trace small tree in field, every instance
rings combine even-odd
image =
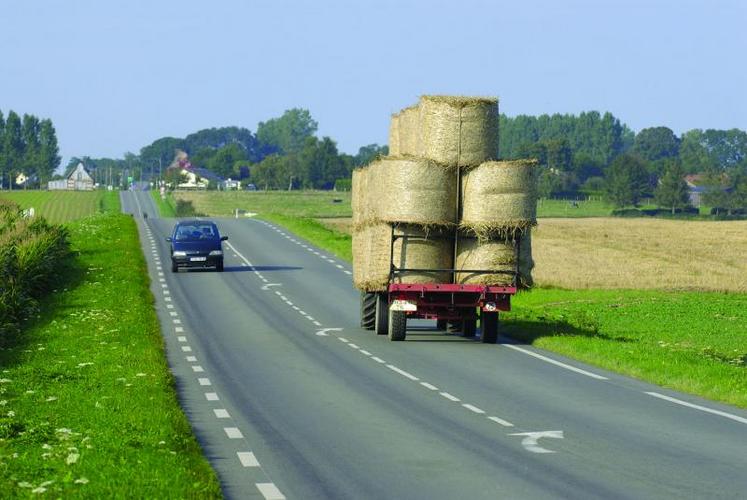
[[[608,200],[618,207],[623,207],[631,205],[637,206],[646,193],[648,186],[648,172],[645,161],[634,155],[626,154],[621,154],[613,161],[608,170],[607,174],[605,190]]]
[[[681,166],[678,162],[671,162],[666,168],[664,173],[654,193],[657,205],[671,209],[671,213],[675,214],[677,208],[684,208],[689,206],[689,189],[684,179],[684,172]]]

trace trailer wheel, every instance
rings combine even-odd
[[[436,323],[436,329],[438,330],[445,331],[447,328],[448,321],[446,320],[438,319]]]
[[[477,324],[476,318],[465,318],[462,323],[463,327],[462,326],[463,336],[470,338],[476,336],[476,322]]]
[[[497,342],[498,326],[498,312],[487,312],[483,311],[481,314],[481,339],[483,343],[488,343],[493,344]]]
[[[368,330],[372,330],[374,328],[376,309],[376,294],[369,292],[361,292],[360,299],[360,321],[361,327]]]
[[[388,336],[391,341],[404,341],[406,337],[406,321],[407,319],[405,311],[394,311],[390,310],[388,316]]]
[[[375,322],[374,329],[377,335],[386,335],[388,331],[388,317],[389,309],[388,294],[385,292],[376,294],[375,317]]]
[[[447,333],[458,333],[462,331],[462,321],[460,320],[455,320],[451,321],[447,321],[446,329]]]

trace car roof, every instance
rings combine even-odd
[[[209,220],[200,220],[196,219],[194,220],[188,220],[180,221],[176,224],[177,226],[186,225],[203,225],[207,224],[212,225],[216,225],[213,221]]]

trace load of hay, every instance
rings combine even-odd
[[[474,166],[497,157],[498,143],[498,100],[494,98],[483,98],[444,96],[422,96],[419,103],[421,136],[423,155],[439,163],[454,166]]]
[[[515,240],[504,240],[480,241],[475,238],[459,238],[457,244],[455,282],[459,284],[504,285],[512,285],[516,268],[516,249]],[[469,271],[500,271],[488,274],[469,272]]]
[[[393,156],[399,156],[401,152],[399,134],[400,133],[399,126],[399,113],[397,113],[392,115],[390,123],[388,144],[389,150],[389,154]]]
[[[416,105],[403,109],[398,115],[398,139],[399,155],[421,157],[423,156],[422,138],[420,120],[420,108]],[[394,154],[390,150],[390,154]]]
[[[513,233],[522,232],[536,224],[536,187],[537,183],[536,160],[515,160],[513,161],[493,161],[484,163],[463,173],[461,185],[462,192],[460,227],[482,238],[501,233]]]
[[[370,196],[367,206],[371,212],[369,217],[379,222],[418,224],[425,227],[453,225],[457,223],[456,198],[457,173],[455,169],[444,168],[427,159],[404,157],[385,157],[371,164],[367,169],[367,187]],[[365,208],[358,211],[365,217]]]

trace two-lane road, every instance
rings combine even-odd
[[[423,325],[408,333],[408,342],[394,343],[358,327],[358,292],[352,288],[349,265],[278,227],[259,220],[218,219],[220,230],[230,238],[225,245],[225,272],[171,272],[166,237],[175,221],[158,219],[149,192],[123,192],[123,209],[137,217],[170,363],[177,380],[181,402],[229,497],[311,498],[743,498],[747,489],[747,412],[665,390],[525,346],[504,343],[495,346],[434,332]]]

